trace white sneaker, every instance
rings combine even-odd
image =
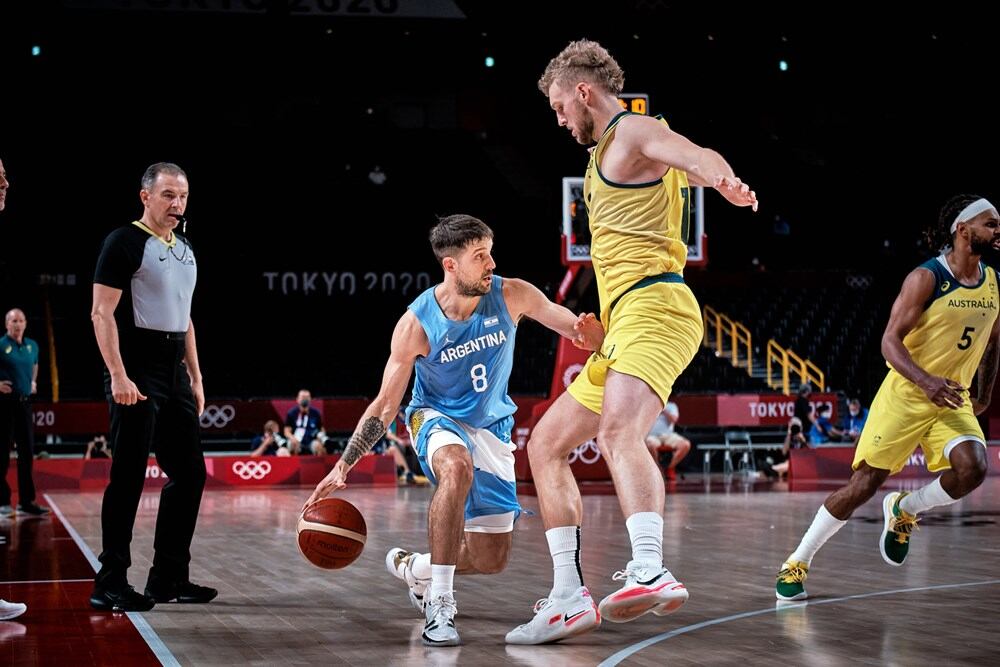
[[[684,584],[678,582],[667,568],[650,568],[637,561],[631,561],[623,571],[616,572],[612,578],[616,581],[625,580],[625,584],[620,590],[607,596],[600,602],[599,609],[600,614],[609,621],[621,623],[633,620],[649,612],[662,617],[675,611],[687,601],[689,594]]]
[[[385,562],[387,570],[395,577],[406,582],[409,588],[408,595],[413,607],[422,613],[425,609],[424,595],[431,579],[419,579],[412,573],[412,562],[420,553],[406,551],[400,548],[393,548],[386,555]]]
[[[7,620],[15,618],[21,615],[27,610],[27,606],[22,603],[7,602],[1,599],[0,600],[0,620]]]
[[[585,586],[578,589],[569,597],[564,599],[548,598],[538,600],[534,607],[534,617],[530,622],[521,625],[506,634],[507,644],[543,644],[557,641],[588,632],[599,627],[601,620],[599,611],[588,590]]]
[[[425,610],[425,617],[426,621],[422,635],[423,644],[429,646],[456,646],[460,644],[460,639],[454,624],[454,617],[457,613],[457,607],[452,594],[444,594],[432,599],[427,602]]]
[[[14,515],[14,510],[11,504],[5,505],[0,505],[0,517],[10,517]]]

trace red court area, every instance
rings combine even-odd
[[[0,594],[1,599],[26,603],[29,609],[24,615],[9,621],[0,621],[0,665],[106,665],[111,664],[139,666],[160,664],[128,615],[97,612],[91,608],[88,601],[92,588],[94,571],[86,557],[58,517],[54,514],[43,518],[0,519]]]

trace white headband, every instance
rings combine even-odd
[[[954,233],[959,223],[963,223],[984,212],[995,208],[989,201],[984,198],[980,198],[967,206],[958,214],[950,229],[950,233]]]

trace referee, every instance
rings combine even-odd
[[[199,416],[204,406],[204,395],[190,310],[198,269],[189,241],[174,232],[186,209],[189,189],[186,173],[174,163],[151,164],[142,177],[140,195],[144,209],[142,218],[112,232],[104,241],[94,276],[92,318],[98,345],[105,364],[105,390],[110,406],[110,446],[113,454],[110,478],[102,505],[103,550],[99,558],[101,565],[90,601],[93,608],[118,611],[147,611],[157,602],[203,603],[214,599],[218,591],[189,582],[190,548],[207,474],[199,434]],[[127,583],[127,570],[131,564],[130,544],[151,446],[155,449],[157,463],[169,479],[161,493],[155,533],[153,565],[142,596]]]

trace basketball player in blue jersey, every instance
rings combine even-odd
[[[781,601],[806,599],[804,583],[813,557],[823,544],[844,526],[854,511],[873,497],[888,477],[901,471],[919,444],[922,449],[928,470],[942,475],[913,493],[893,492],[883,497],[883,527],[878,548],[887,565],[901,566],[908,555],[909,541],[921,512],[956,502],[979,486],[987,473],[985,438],[976,417],[988,408],[998,368],[1000,328],[997,273],[982,262],[982,254],[1000,246],[1000,216],[990,201],[975,195],[960,195],[949,200],[941,211],[938,232],[950,249],[913,270],[905,280],[894,304],[882,340],[882,352],[890,369],[875,398],[857,444],[850,481],[827,497],[800,543],[783,564],[777,576],[776,597]]]
[[[380,392],[366,410],[341,459],[316,488],[306,506],[343,487],[349,470],[377,443],[395,416],[415,367],[416,377],[406,416],[419,458],[427,477],[437,485],[429,511],[430,554],[393,549],[385,557],[388,571],[408,584],[411,602],[425,613],[423,644],[448,647],[460,643],[453,619],[457,612],[453,589],[454,573],[495,573],[504,570],[511,550],[513,524],[520,512],[515,485],[513,449],[510,440],[516,406],[507,394],[517,323],[524,317],[532,318],[587,350],[600,349],[605,334],[593,314],[577,316],[548,300],[542,292],[527,282],[495,276],[492,255],[493,231],[481,221],[468,215],[454,215],[441,219],[430,233],[431,245],[444,270],[444,281],[419,295],[396,325]],[[595,620],[598,612],[595,604],[588,599],[575,614]]]

